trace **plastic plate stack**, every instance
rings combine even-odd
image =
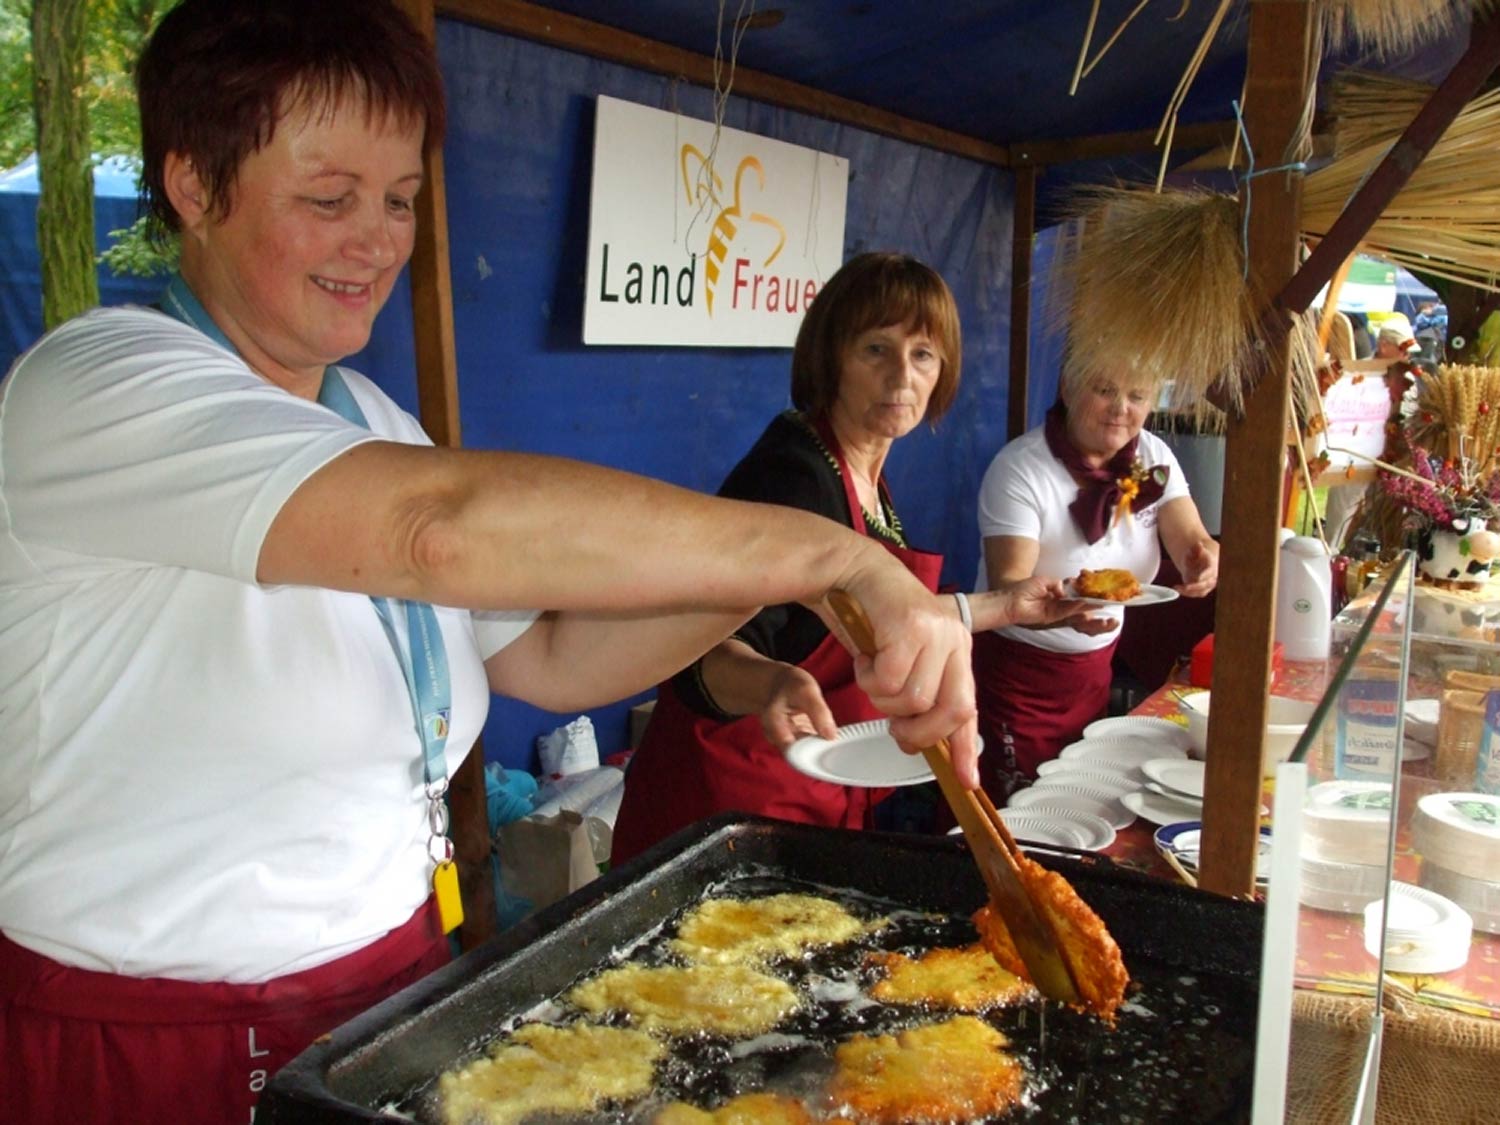
[[[1408,883],[1392,882],[1390,890],[1390,912],[1385,934],[1385,969],[1392,972],[1418,974],[1434,974],[1452,971],[1463,966],[1468,959],[1473,929],[1471,918],[1462,908],[1442,895]],[[1364,938],[1366,950],[1373,956],[1380,956],[1381,925],[1386,903],[1377,899],[1364,909]]]
[[[1392,787],[1382,782],[1340,781],[1317,784],[1308,789],[1304,805],[1304,842],[1301,859],[1301,901],[1310,907],[1356,915],[1384,895]]]
[[[1412,822],[1412,847],[1422,857],[1419,885],[1450,899],[1469,912],[1477,929],[1500,934],[1500,873],[1500,796],[1475,792],[1434,793],[1419,800]]]

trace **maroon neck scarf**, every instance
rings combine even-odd
[[[1119,481],[1131,477],[1138,446],[1138,436],[1133,438],[1106,463],[1096,468],[1088,466],[1067,435],[1065,406],[1060,400],[1047,412],[1044,429],[1045,440],[1053,456],[1081,482],[1077,497],[1068,508],[1078,528],[1089,544],[1095,543],[1105,535],[1123,494]],[[1169,469],[1165,466],[1155,466],[1143,480],[1138,481],[1138,492],[1131,505],[1133,510],[1141,510],[1160,499],[1164,492]]]

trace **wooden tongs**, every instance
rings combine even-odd
[[[969,790],[960,783],[952,767],[946,739],[921,750],[955,816],[987,886],[994,909],[1005,924],[1018,953],[1038,990],[1046,997],[1074,1005],[1080,1003],[1078,991],[1050,923],[1042,916],[1021,877],[1018,861],[1019,849],[988,795],[981,790]],[[874,657],[876,650],[872,626],[858,601],[844,590],[833,590],[827,595],[830,606],[861,653]]]

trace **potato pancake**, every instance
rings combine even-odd
[[[1021,1064],[1003,1049],[1009,1044],[1000,1032],[973,1016],[958,1016],[944,1022],[911,1028],[893,1035],[855,1036],[835,1049],[838,1066],[830,1092],[837,1108],[848,1108],[857,1120],[880,1123],[935,1122],[965,1122],[997,1115],[1014,1105],[1021,1095],[1024,1073]]]
[[[1001,966],[983,945],[978,943],[965,948],[934,948],[916,959],[898,953],[876,953],[867,958],[867,963],[884,968],[887,975],[870,988],[872,998],[891,1004],[924,1004],[940,1008],[975,1011],[1034,998],[1037,992],[1030,983]]]
[[[442,1118],[446,1125],[511,1125],[539,1112],[581,1112],[593,1110],[605,1101],[631,1099],[652,1089],[655,1065],[667,1048],[643,1032],[581,1024],[563,1027],[539,1024],[525,1025],[490,1049],[490,1056],[440,1075],[437,1090]]]
[[[736,1037],[755,1035],[769,1030],[801,1005],[797,991],[786,982],[743,964],[647,967],[629,965],[610,970],[580,984],[567,994],[566,1000],[592,1013],[624,1012],[639,1029],[670,1034],[713,1033]]]
[[[1131,571],[1121,568],[1107,568],[1095,571],[1083,569],[1073,582],[1073,586],[1078,596],[1116,601],[1128,601],[1141,593],[1140,583]]]
[[[1017,856],[1021,876],[1045,922],[1049,922],[1082,1002],[1080,1006],[1112,1023],[1129,981],[1119,948],[1101,920],[1062,875],[1046,870],[1024,855]],[[1005,969],[1030,979],[1003,921],[987,903],[972,918],[986,948]]]
[[[800,1101],[772,1093],[760,1092],[738,1096],[710,1111],[680,1102],[668,1105],[653,1120],[653,1125],[813,1125],[815,1119]]]
[[[870,928],[834,901],[810,895],[786,893],[755,899],[716,898],[704,902],[685,917],[670,948],[688,961],[714,963],[758,963],[778,956],[799,957],[808,949],[842,943],[865,933]]]

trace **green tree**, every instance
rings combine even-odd
[[[34,117],[41,190],[37,210],[37,239],[40,252],[43,316],[47,329],[99,303],[93,248],[93,191],[86,102],[80,96],[85,71],[84,40],[86,0],[34,0],[31,22],[33,51]]]
[[[179,0],[0,0],[0,167],[11,167],[39,148],[38,137],[87,157],[139,156],[139,127],[133,80],[135,62],[152,29]],[[88,185],[89,216],[83,216],[76,200],[55,197],[71,194],[66,187],[52,190],[58,183],[77,182],[86,172],[69,162],[70,174],[54,173],[50,179],[41,152],[43,190],[39,208],[39,234],[44,276],[44,320],[48,325],[96,301],[92,253],[92,188]],[[146,238],[143,221],[126,230],[110,232],[115,241],[101,258],[116,272],[148,275],[169,270],[175,266],[176,246],[156,247]],[[64,82],[70,85],[68,102],[49,105],[37,91],[59,92]],[[61,61],[82,44],[81,70],[67,69],[75,64]],[[33,24],[39,16],[52,32],[33,40]],[[57,279],[59,297],[49,297],[50,278]],[[65,9],[74,22],[65,25],[56,18]],[[86,245],[90,260],[84,265],[78,247]],[[61,65],[63,79],[49,75]]]

